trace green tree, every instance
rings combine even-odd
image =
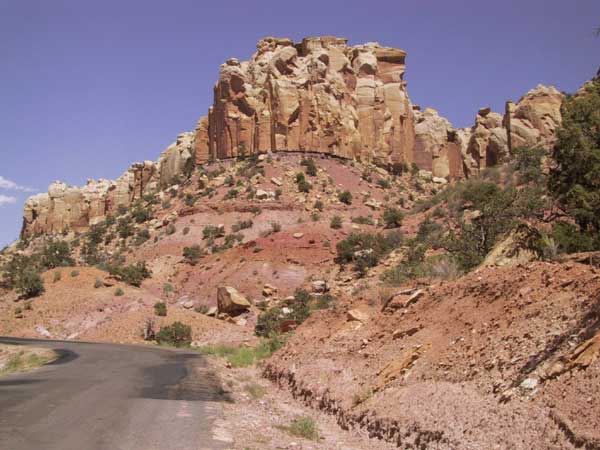
[[[562,126],[557,133],[557,140],[552,153],[556,166],[550,171],[549,189],[559,205],[565,212],[572,216],[580,227],[585,231],[599,232],[600,228],[600,77],[597,77],[586,85],[584,92],[575,96],[569,96],[564,100],[561,108],[562,118]]]

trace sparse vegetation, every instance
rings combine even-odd
[[[126,266],[114,265],[108,265],[107,268],[108,272],[120,280],[132,286],[140,287],[143,280],[151,277],[151,271],[147,267],[145,262],[138,262],[138,263]]]
[[[349,191],[345,190],[347,191],[340,192],[338,196],[339,201],[347,205],[351,205],[353,200],[352,194]]]
[[[192,332],[191,327],[180,322],[178,320],[172,324],[161,328],[159,332],[156,335],[155,339],[160,344],[172,345],[176,347],[185,347],[190,345],[192,338]]]
[[[305,439],[315,441],[319,440],[320,435],[319,434],[318,428],[314,420],[307,416],[294,419],[288,426],[281,426],[280,428],[289,433],[290,435],[304,438]]]
[[[343,221],[341,217],[337,215],[335,216],[333,216],[330,222],[330,227],[333,229],[341,229],[343,224]]]
[[[190,247],[184,247],[183,252],[183,256],[188,264],[195,265],[200,259],[203,255],[202,250],[199,245],[194,245]]]
[[[403,213],[399,209],[392,207],[386,207],[384,210],[382,219],[384,224],[386,228],[398,228],[402,225],[402,221],[404,217]]]
[[[154,305],[154,311],[157,316],[163,316],[163,317],[167,315],[167,304],[164,302],[156,302]]]

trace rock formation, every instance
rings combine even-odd
[[[221,66],[219,79],[214,88],[214,102],[209,111],[207,122],[201,120],[195,137],[199,142],[198,161],[231,157],[269,151],[308,151],[326,153],[342,157],[376,161],[386,163],[404,160],[412,161],[414,135],[412,111],[403,80],[406,53],[402,50],[386,47],[373,43],[349,47],[346,39],[331,37],[306,38],[297,45],[290,40],[269,37],[259,41],[256,52],[249,62],[241,62],[233,58]]]
[[[167,187],[198,164],[213,160],[274,151],[311,151],[386,165],[398,163],[414,164],[438,178],[459,179],[505,160],[518,146],[551,145],[561,120],[560,109],[562,94],[552,87],[539,86],[528,93],[515,104],[508,102],[504,116],[483,108],[478,111],[473,128],[456,129],[432,108],[422,110],[410,103],[404,79],[406,52],[372,43],[348,47],[346,39],[328,36],[306,38],[295,45],[290,39],[269,37],[259,41],[256,52],[249,61],[241,62],[232,57],[221,66],[219,78],[214,88],[214,100],[207,116],[200,118],[195,131],[182,134],[164,151],[156,162],[136,163],[117,180],[89,181],[83,188],[69,187],[59,182],[53,183],[47,193],[31,197],[25,204],[22,235],[60,232],[66,229],[82,230],[115,212],[120,205],[129,206],[144,195]]]
[[[176,178],[194,166],[193,133],[183,133],[164,151],[156,162],[148,161],[133,164],[118,180],[89,180],[84,187],[71,187],[60,181],[52,183],[47,192],[30,197],[26,202],[24,208],[22,235],[27,236],[40,233],[58,233],[68,229],[80,231],[103,220],[107,215],[115,213],[120,205],[128,207],[146,193],[156,191],[166,187],[174,182]]]

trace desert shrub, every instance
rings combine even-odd
[[[425,220],[420,223],[417,232],[416,236],[416,240],[420,243],[425,244],[430,247],[436,249],[442,247],[444,243],[444,238],[445,230],[443,226],[427,217]]]
[[[128,210],[127,206],[123,205],[119,205],[117,208],[117,214],[118,216],[122,216],[126,214],[127,214]]]
[[[134,227],[129,217],[123,217],[118,220],[116,229],[118,234],[120,238],[125,239],[133,235],[134,233]]]
[[[135,264],[126,266],[110,265],[107,268],[110,274],[122,281],[133,286],[140,287],[143,280],[151,277],[151,271],[147,267],[145,262],[139,262]]]
[[[215,239],[224,236],[224,231],[222,227],[210,225],[207,225],[203,230],[203,239]]]
[[[357,224],[370,225],[375,225],[375,223],[372,217],[368,217],[360,216],[359,217],[355,217],[351,219],[352,222]]]
[[[194,245],[190,247],[184,247],[183,252],[183,256],[186,262],[194,266],[200,259],[204,255],[199,245]]]
[[[16,281],[16,289],[23,297],[28,298],[32,298],[41,295],[45,290],[44,284],[42,279],[36,271],[32,269],[27,269],[22,272]]]
[[[140,206],[137,206],[132,212],[132,217],[135,221],[136,223],[140,224],[146,222],[152,218],[152,216],[151,212],[149,208],[144,208]]]
[[[590,232],[581,231],[577,225],[567,222],[561,221],[554,224],[550,235],[557,247],[558,253],[567,253],[586,252],[596,250],[600,248],[600,236]]]
[[[184,198],[184,204],[189,207],[193,207],[197,200],[197,197],[192,194],[188,193],[187,193]]]
[[[239,192],[237,189],[233,188],[229,190],[228,191],[223,198],[223,200],[228,200],[236,198],[239,194]]]
[[[339,201],[347,205],[351,205],[353,200],[352,195],[348,190],[341,192],[338,195],[338,197]]]
[[[72,270],[70,274],[71,277],[78,277],[80,273],[78,270]]]
[[[190,230],[190,228],[188,227],[184,227],[182,231],[182,235],[184,235],[185,237],[185,235],[189,234]]]
[[[177,321],[172,324],[161,328],[161,329],[156,335],[156,339],[159,344],[166,344],[178,347],[189,346],[192,340],[191,333],[191,327],[180,322]]]
[[[307,290],[300,289],[296,291],[292,300],[285,305],[291,312],[284,315],[282,307],[278,306],[270,308],[263,312],[258,316],[257,323],[255,327],[255,335],[263,337],[272,337],[278,335],[281,331],[283,322],[292,322],[297,326],[306,320],[310,314],[310,307],[311,297]]]
[[[157,316],[163,316],[163,317],[167,315],[167,306],[165,302],[156,302],[154,305],[154,311]]]
[[[276,233],[281,231],[281,224],[278,222],[275,221],[271,222],[271,229],[273,233]]]
[[[311,219],[314,223],[315,222],[319,221],[321,217],[319,213],[315,212],[314,212],[312,213],[311,214]]]
[[[60,271],[55,271],[53,277],[53,282],[55,283],[61,280],[62,274]]]
[[[324,205],[322,201],[321,200],[317,200],[316,202],[315,200],[314,208],[318,210],[319,211],[323,211],[324,207]]]
[[[103,283],[100,279],[96,279],[94,283],[94,288],[97,289],[103,287]]]
[[[240,230],[247,229],[251,228],[253,225],[253,221],[249,219],[247,220],[242,220],[237,222],[231,226],[231,230],[236,233],[240,231]]]
[[[309,193],[312,188],[312,187],[311,183],[307,182],[307,181],[303,179],[298,182],[298,191],[302,193]]]
[[[306,158],[301,161],[301,165],[305,166],[306,168],[306,174],[313,177],[317,175],[317,168],[315,162],[313,158]]]
[[[355,268],[361,275],[365,274],[367,269],[378,264],[379,260],[391,251],[392,247],[384,235],[359,232],[353,232],[345,239],[337,243],[336,247],[337,251],[337,262],[341,264],[353,263]]]
[[[119,288],[116,289],[114,295],[117,296],[123,296],[124,294],[124,293],[123,289],[119,287]]]
[[[386,179],[382,178],[379,178],[377,182],[378,186],[382,188],[383,189],[389,189],[391,186],[390,182]]]
[[[176,228],[174,224],[169,224],[166,229],[165,231],[167,235],[172,235],[176,233]]]
[[[163,209],[170,209],[172,205],[170,201],[168,200],[164,200],[161,205]]]
[[[52,269],[58,267],[70,266],[74,264],[74,260],[71,256],[71,250],[68,243],[64,241],[56,241],[52,240],[46,244],[42,250],[41,260],[41,264],[44,269]]]
[[[384,224],[386,228],[398,228],[402,225],[402,221],[404,216],[402,212],[398,209],[393,207],[386,207],[384,210],[382,219]]]
[[[534,183],[538,184],[543,181],[544,175],[542,168],[542,160],[546,152],[543,148],[518,148],[513,151],[514,157],[514,167],[518,172],[518,176],[519,182],[523,184]]]
[[[300,417],[295,419],[287,426],[280,427],[285,431],[294,436],[301,437],[306,439],[315,441],[319,440],[319,433],[318,428],[316,424],[312,418],[308,417]]]
[[[174,288],[172,284],[168,283],[165,283],[163,286],[163,293],[167,296],[168,296],[174,292]]]
[[[336,215],[337,216],[332,217],[330,224],[330,227],[333,229],[340,229],[342,228],[343,222],[341,217]]]
[[[150,232],[146,229],[141,229],[143,230],[139,230],[137,234],[135,239],[134,244],[138,246],[141,245],[150,239]]]
[[[277,188],[274,193],[275,195],[275,199],[278,200],[281,196],[283,194],[283,190],[281,188]]]

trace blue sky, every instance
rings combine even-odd
[[[212,89],[221,63],[231,56],[246,60],[254,51],[257,40],[265,36],[282,36],[300,40],[303,36],[332,35],[347,37],[351,44],[374,41],[408,51],[406,80],[412,102],[436,108],[456,126],[471,126],[476,110],[485,105],[502,112],[505,100],[516,99],[539,83],[552,84],[565,91],[573,91],[595,74],[600,62],[600,40],[593,32],[600,24],[600,2],[596,0],[505,0],[501,2],[431,0],[395,1],[230,1],[79,0],[0,0],[0,246],[17,238],[21,223],[22,203],[31,192],[42,192],[55,179],[79,186],[89,178],[117,178],[132,162],[155,158],[180,132],[190,130],[212,102]]]

